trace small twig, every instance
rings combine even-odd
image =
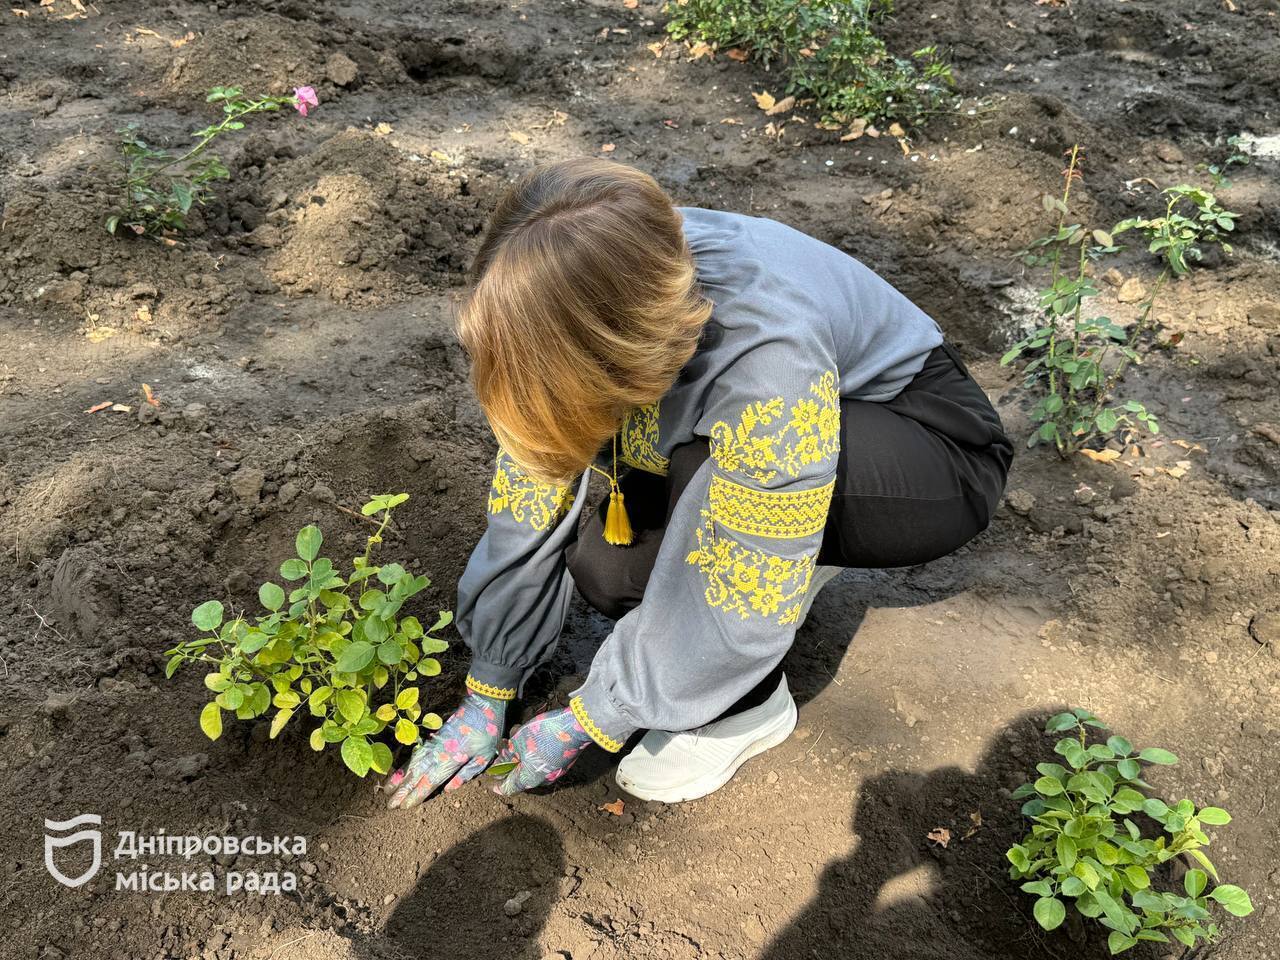
[[[271,948],[268,958],[275,956],[278,951],[283,950],[302,942],[314,936],[318,931],[312,930],[302,936],[282,945]]]
[[[36,610],[32,604],[28,601],[27,606],[41,623],[41,628],[38,628],[35,635],[32,639],[38,636],[40,629],[47,627],[60,639],[65,643],[69,642],[66,637],[50,624],[46,618]]]
[[[372,517],[364,515],[358,512],[342,506],[338,504],[331,504],[335,509],[354,517],[378,526],[381,521]],[[388,522],[387,530],[397,536],[402,536],[400,532]]]

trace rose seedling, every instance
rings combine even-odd
[[[1034,242],[1023,255],[1026,266],[1051,268],[1049,285],[1039,292],[1043,323],[1001,357],[1002,366],[1024,359],[1025,385],[1038,397],[1030,416],[1037,425],[1027,444],[1051,443],[1063,457],[1111,437],[1143,430],[1157,435],[1159,423],[1140,401],[1117,399],[1117,389],[1130,365],[1143,362],[1143,351],[1150,348],[1157,300],[1169,281],[1188,272],[1188,261],[1201,259],[1201,245],[1218,244],[1229,254],[1232,250],[1225,237],[1234,229],[1236,214],[1222,208],[1211,192],[1185,184],[1163,190],[1167,210],[1162,217],[1128,219],[1105,231],[1070,222],[1071,186],[1082,178],[1079,146],[1072,148],[1061,197],[1043,196],[1043,208],[1057,218],[1057,231]],[[1141,303],[1136,321],[1126,327],[1105,316],[1088,316],[1085,305],[1100,293],[1093,278],[1095,262],[1119,250],[1115,237],[1132,230],[1140,232],[1150,252],[1161,257],[1165,265]]]
[[[432,655],[445,651],[448,643],[434,635],[452,622],[452,612],[441,612],[434,625],[425,629],[415,616],[400,616],[404,604],[431,584],[425,576],[411,574],[398,564],[373,565],[372,548],[381,542],[393,509],[408,499],[407,493],[374,497],[361,512],[379,520],[376,532],[368,538],[364,555],[354,559],[352,572],[344,578],[330,559],[319,555],[323,540],[319,528],[307,525],[296,535],[296,557],[283,562],[279,576],[293,587],[289,590],[274,582],[263,583],[258,594],[265,616],[226,618],[223,603],[210,599],[194,609],[191,620],[205,635],[168,650],[167,678],[188,662],[210,666],[203,680],[215,697],[200,713],[200,726],[211,740],[221,736],[224,712],[246,721],[273,712],[269,734],[274,740],[297,713],[318,721],[309,737],[313,750],[339,743],[344,764],[361,778],[371,771],[387,774],[393,761],[390,747],[377,739],[389,727],[398,743],[414,745],[425,730],[439,729],[442,719],[422,709],[420,681],[440,674],[441,666]]]
[[[1160,748],[1137,750],[1124,737],[1112,736],[1104,743],[1088,744],[1089,729],[1106,730],[1105,725],[1089,711],[1078,709],[1050,718],[1045,733],[1074,732],[1054,746],[1063,763],[1042,763],[1037,766],[1038,778],[1014,791],[1014,798],[1027,798],[1021,810],[1034,823],[1029,834],[1007,852],[1012,878],[1023,881],[1020,889],[1037,897],[1032,913],[1040,926],[1051,931],[1064,922],[1069,907],[1109,928],[1108,944],[1113,955],[1144,941],[1168,943],[1171,937],[1188,947],[1217,938],[1219,930],[1212,913],[1215,904],[1239,918],[1253,911],[1249,896],[1241,887],[1220,883],[1217,870],[1203,850],[1211,842],[1203,827],[1225,825],[1232,819],[1223,808],[1197,807],[1186,798],[1173,805],[1148,794],[1151,786],[1141,779],[1143,764],[1173,765],[1177,756]],[[1169,883],[1174,860],[1191,865],[1182,877],[1181,890],[1156,888]]]
[[[138,136],[136,123],[121,129],[120,151],[126,161],[122,205],[107,218],[106,230],[114,235],[122,226],[138,235],[160,235],[185,231],[191,207],[205,203],[210,197],[210,186],[214,181],[230,179],[230,172],[221,159],[207,150],[218,137],[244,128],[246,119],[252,115],[277,111],[284,106],[293,106],[304,118],[318,102],[314,89],[306,86],[296,88],[293,95],[246,98],[238,87],[214,87],[207,96],[206,102],[220,104],[223,112],[222,120],[192,133],[196,145],[181,154],[153,147]]]

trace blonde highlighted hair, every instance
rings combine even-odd
[[[618,162],[587,158],[541,165],[523,176],[498,203],[472,268],[474,286],[458,312],[459,336],[472,361],[473,385],[501,447],[531,476],[549,483],[564,483],[581,473],[630,412],[665,395],[694,351],[712,305],[698,293],[693,260],[682,232],[682,218],[654,178]]]

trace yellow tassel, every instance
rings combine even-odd
[[[612,545],[627,546],[633,543],[633,532],[625,506],[622,492],[615,486],[610,495],[610,500],[606,515],[603,535],[606,542]]]

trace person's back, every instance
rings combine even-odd
[[[941,332],[933,320],[888,283],[856,259],[789,226],[773,220],[698,208],[678,208],[684,219],[684,232],[693,255],[701,290],[716,305],[710,322],[748,337],[766,340],[789,335],[802,342],[811,337],[795,335],[799,327],[818,327],[823,339],[830,338],[838,369],[842,397],[881,402],[895,397],[924,365],[926,356],[944,340]]]

